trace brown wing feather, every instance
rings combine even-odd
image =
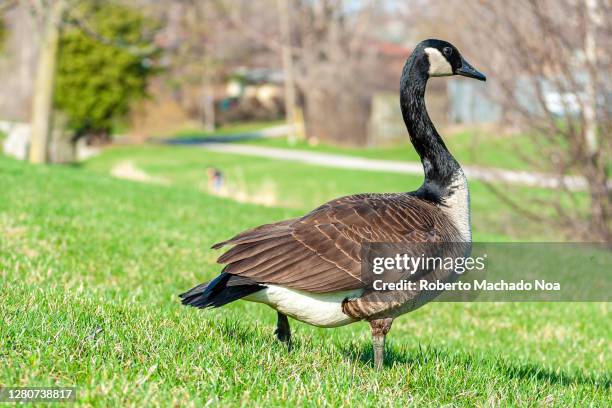
[[[217,260],[226,265],[224,272],[245,277],[259,283],[275,284],[312,292],[328,292],[361,288],[361,246],[363,242],[410,242],[453,241],[459,235],[456,229],[435,205],[405,193],[392,194],[363,194],[337,199],[323,205],[303,217],[265,225],[243,232],[228,240],[214,245],[213,249],[227,245],[234,245]]]

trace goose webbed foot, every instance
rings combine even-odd
[[[291,333],[289,323],[287,316],[280,312],[277,312],[278,318],[277,323],[277,327],[275,331],[275,335],[279,341],[287,345],[289,352],[291,349]]]
[[[373,354],[374,358],[374,366],[377,370],[383,368],[384,358],[385,338],[391,327],[393,320],[392,318],[384,318],[370,321],[371,330],[372,334]]]

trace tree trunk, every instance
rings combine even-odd
[[[279,25],[281,37],[282,49],[282,62],[284,78],[284,101],[286,120],[289,127],[288,140],[290,144],[295,144],[296,140],[296,132],[295,128],[296,116],[296,106],[295,83],[293,72],[293,60],[291,48],[290,25],[290,18],[287,0],[278,0],[277,4],[279,16]]]
[[[202,97],[202,109],[204,125],[206,132],[215,132],[215,122],[216,120],[215,115],[214,92],[212,84],[212,80],[210,70],[206,68],[203,76]]]
[[[606,241],[610,239],[610,232],[608,224],[608,207],[610,198],[607,189],[607,175],[600,161],[602,158],[597,133],[598,129],[597,106],[597,85],[596,76],[599,65],[598,60],[596,40],[596,33],[598,22],[601,18],[596,0],[585,0],[586,10],[584,50],[587,67],[586,96],[584,102],[584,139],[586,150],[586,173],[591,201],[591,234],[597,239]]]
[[[48,148],[50,137],[52,116],[54,84],[58,46],[62,19],[66,6],[66,0],[54,0],[48,7],[45,13],[44,26],[41,39],[36,74],[32,114],[32,130],[29,155],[30,163],[46,163],[48,158]]]

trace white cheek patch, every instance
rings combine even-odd
[[[428,72],[430,77],[437,76],[446,76],[453,75],[452,68],[448,61],[446,59],[440,52],[438,49],[429,47],[424,49],[424,50],[428,56],[430,66]]]

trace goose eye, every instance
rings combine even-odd
[[[444,55],[449,56],[452,54],[452,49],[449,47],[444,47],[443,50]]]

